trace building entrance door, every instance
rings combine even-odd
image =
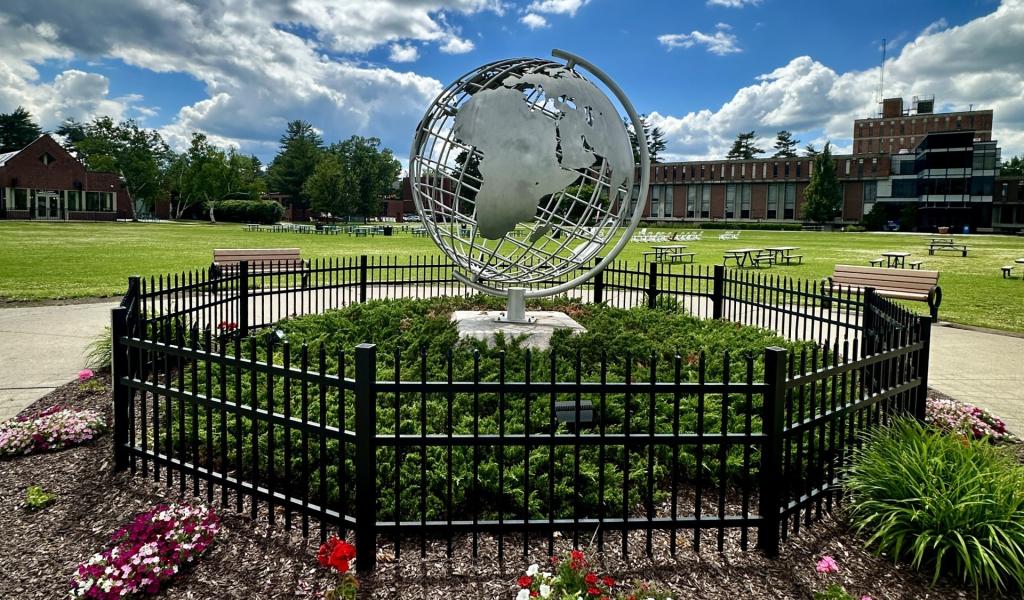
[[[59,220],[62,218],[61,209],[61,198],[59,194],[52,192],[36,191],[36,218],[42,220]]]

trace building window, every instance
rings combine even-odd
[[[726,185],[725,219],[733,219],[735,214],[736,198],[738,186],[734,184]]]
[[[741,178],[745,178],[746,168],[746,163],[742,163],[744,164],[741,164]]]
[[[778,163],[773,163],[773,165],[772,172],[773,170],[772,176],[776,178],[778,177]]]
[[[783,217],[785,219],[794,219],[796,193],[796,187],[795,183],[786,183],[785,186],[784,210]]]
[[[762,177],[763,179],[767,179],[767,173],[768,165],[767,163],[763,163],[762,173]]]
[[[796,177],[799,178],[801,177],[802,166],[802,162],[797,161],[795,164],[796,173]]]
[[[40,162],[47,166],[57,160],[51,155],[47,152],[44,152],[39,158]]]
[[[700,193],[700,186],[696,185],[687,185],[687,192],[686,217],[690,219],[696,218],[699,193]]]
[[[95,192],[87,191],[85,194],[85,210],[92,211],[112,211],[113,193],[105,192]]]
[[[1004,182],[1001,185],[1001,198],[1004,202],[1009,199],[1008,183]]]
[[[730,171],[730,178],[735,178],[736,171],[735,168],[735,164],[734,162],[731,166]]]
[[[863,210],[865,215],[870,211],[870,207],[875,203],[877,195],[877,181],[865,181],[863,184]]]
[[[14,188],[14,203],[13,210],[28,210],[28,190],[26,189]]]
[[[850,175],[851,171],[851,160],[846,160],[845,163],[845,173],[846,175]]]
[[[710,205],[711,185],[701,186],[702,197],[701,202],[701,219],[708,219],[710,216]]]
[[[67,198],[67,211],[75,211],[80,210],[81,192],[74,190],[70,190],[66,192]]]
[[[742,184],[740,187],[741,198],[740,217],[744,219],[750,218],[751,198],[751,184]]]
[[[862,159],[858,159],[857,173],[858,177],[863,177],[863,170],[864,160]]]
[[[777,219],[779,214],[780,184],[768,184],[766,219]]]
[[[871,173],[876,175],[877,171],[877,166],[878,162],[877,158],[872,158],[871,169]]]

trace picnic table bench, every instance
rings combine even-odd
[[[213,261],[209,271],[211,279],[218,279],[235,274],[239,270],[241,261],[248,261],[250,275],[276,274],[301,274],[301,287],[307,287],[309,274],[309,261],[300,258],[300,248],[278,248],[276,249],[213,249]]]
[[[932,321],[937,321],[938,310],[942,298],[941,289],[938,285],[939,271],[908,270],[904,269],[865,267],[848,265],[836,265],[833,274],[824,281],[822,287],[822,293],[828,297],[835,292],[846,290],[860,291],[866,288],[873,288],[878,295],[896,299],[927,302]]]
[[[681,262],[686,261],[692,264],[696,253],[690,252],[684,252],[686,245],[665,245],[663,246],[652,246],[652,250],[643,253],[645,262],[651,260],[652,255],[654,262]]]
[[[934,238],[929,242],[928,251],[929,255],[934,255],[935,251],[946,251],[961,252],[962,256],[966,258],[969,249],[967,245],[954,243],[954,240],[950,238]]]

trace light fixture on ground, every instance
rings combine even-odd
[[[532,58],[502,60],[479,67],[453,82],[434,100],[416,130],[409,163],[413,199],[428,234],[457,267],[453,276],[474,290],[507,298],[505,313],[464,311],[453,315],[462,334],[480,337],[502,333],[540,335],[532,330],[568,326],[560,317],[524,310],[528,299],[564,293],[582,284],[608,265],[628,242],[643,212],[649,181],[649,152],[643,135],[637,136],[639,156],[635,156],[621,114],[625,114],[635,131],[642,131],[642,122],[622,90],[597,67],[567,52],[555,50],[552,56],[565,62]],[[640,172],[639,198],[631,202],[635,171]],[[581,70],[605,87],[616,102],[582,74]],[[542,348],[547,342],[539,338],[526,344]]]

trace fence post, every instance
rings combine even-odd
[[[238,307],[239,333],[242,338],[247,337],[249,328],[249,263],[246,259],[239,262],[239,303]]]
[[[930,352],[930,343],[932,322],[930,316],[918,316],[919,336],[922,346],[918,353],[917,372],[920,382],[913,409],[915,418],[923,423],[925,419],[928,393],[928,383]]]
[[[758,546],[768,557],[776,557],[779,552],[779,547],[782,498],[782,463],[783,451],[782,442],[786,386],[786,364],[787,350],[777,347],[768,347],[765,352],[765,383],[768,389],[764,395],[762,422],[762,429],[765,436],[759,468],[759,510],[761,522],[758,528]]]
[[[129,421],[130,388],[121,383],[121,377],[130,376],[130,368],[126,348],[122,345],[121,338],[128,334],[128,309],[124,307],[118,307],[111,310],[111,373],[113,412],[113,428],[114,468],[115,472],[125,470],[129,465],[129,454],[127,446],[129,437],[129,428],[133,426]]]
[[[874,353],[875,333],[875,319],[874,308],[876,297],[875,290],[871,287],[867,287],[862,291],[863,305],[862,328],[861,355],[864,357]]]
[[[722,319],[723,315],[724,297],[724,281],[725,269],[724,265],[714,265],[714,273],[712,297],[712,313],[713,319],[718,320]]]
[[[648,308],[655,308],[656,306],[658,291],[657,283],[658,271],[658,262],[651,262],[649,266],[648,277],[648,288],[647,292],[648,300]]]
[[[593,303],[598,304],[604,302],[604,284],[603,275],[604,269],[600,269],[595,275],[593,279]],[[601,259],[599,256],[596,260],[599,265]]]
[[[364,304],[367,300],[368,263],[368,259],[367,255],[361,255],[360,258],[359,283],[359,302]]]
[[[359,344],[356,348],[356,363],[355,384],[356,402],[355,411],[356,451],[355,461],[356,475],[356,487],[355,528],[357,555],[357,567],[360,572],[368,573],[374,571],[376,558],[376,511],[377,489],[375,468],[376,456],[376,346],[372,344]]]

